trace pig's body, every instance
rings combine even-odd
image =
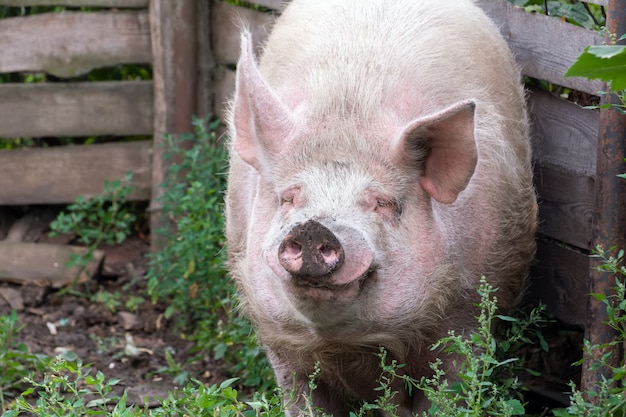
[[[402,370],[417,378],[426,373],[433,358],[428,346],[451,329],[474,327],[477,282],[482,274],[497,288],[500,309],[508,309],[519,295],[535,248],[536,204],[532,186],[529,143],[523,93],[515,64],[497,29],[470,0],[295,0],[277,21],[257,67],[245,34],[230,122],[232,143],[227,201],[227,232],[230,270],[239,287],[245,311],[256,324],[281,386],[289,391],[294,381],[303,391],[318,360],[322,371],[312,396],[316,405],[337,416],[346,415],[349,399],[373,401],[380,371],[375,353],[384,345],[392,358],[408,365]],[[421,408],[419,395],[411,399],[398,382],[400,411],[406,413]],[[291,409],[294,415],[302,405],[298,395]]]

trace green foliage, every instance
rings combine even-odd
[[[267,389],[273,386],[272,372],[268,362],[252,334],[250,323],[234,311],[237,303],[234,287],[224,268],[223,196],[226,185],[226,151],[217,139],[215,131],[219,125],[219,120],[207,125],[207,120],[193,118],[194,133],[177,137],[168,136],[165,156],[170,162],[168,174],[164,183],[163,215],[174,223],[174,227],[156,231],[162,238],[163,248],[151,256],[149,270],[147,274],[149,292],[153,301],[164,299],[169,305],[165,312],[166,319],[178,314],[182,328],[192,330],[189,338],[195,342],[197,350],[212,351],[215,358],[224,360],[236,375],[240,375],[242,384]]]
[[[599,45],[597,46],[587,46],[583,52],[566,72],[563,77],[583,77],[589,79],[598,79],[602,81],[607,82],[610,88],[620,100],[621,104],[607,104],[599,106],[590,106],[587,108],[614,108],[626,115],[626,46],[620,45]],[[619,39],[621,40],[626,39],[626,34]]]
[[[583,52],[565,74],[565,77],[572,77],[576,76],[585,77],[591,79],[600,79],[601,81],[608,82],[613,91],[626,90],[626,46],[620,45],[598,45],[596,46],[587,46]]]
[[[431,366],[434,374],[430,377],[423,377],[417,385],[432,403],[430,410],[422,415],[444,415],[448,417],[459,416],[506,416],[523,415],[525,411],[519,396],[522,387],[514,372],[519,366],[520,358],[510,356],[511,348],[521,341],[528,340],[529,328],[531,335],[538,336],[538,326],[543,320],[539,310],[530,314],[527,319],[516,319],[509,316],[496,316],[497,298],[491,294],[497,291],[482,277],[478,292],[481,296],[480,306],[481,312],[478,318],[478,329],[465,336],[451,332],[432,347],[433,350],[440,349],[452,357],[458,371],[456,377],[447,374],[441,359],[437,359]],[[508,338],[498,343],[492,332],[495,318],[516,324],[507,332]],[[547,350],[545,341],[541,344]]]
[[[48,361],[46,357],[41,355],[34,355],[28,352],[28,348],[22,343],[18,343],[17,338],[23,326],[19,326],[17,322],[17,314],[14,310],[12,313],[6,316],[0,316],[0,411],[4,413],[5,407],[5,397],[10,396],[10,391],[18,388],[21,383],[23,378],[28,376],[32,371],[42,371],[46,368]]]
[[[617,366],[613,365],[610,360],[610,349],[616,346],[622,346],[626,340],[626,268],[622,265],[624,258],[624,250],[619,250],[615,256],[611,255],[601,247],[597,247],[593,256],[601,260],[601,264],[596,268],[600,271],[612,274],[615,280],[614,294],[592,294],[594,299],[604,304],[608,318],[605,323],[617,332],[616,339],[606,344],[592,345],[585,339],[584,347],[587,357],[596,357],[598,352],[609,352],[601,355],[598,361],[590,365],[591,370],[602,368],[608,370],[607,378],[596,384],[595,390],[584,393],[577,389],[575,384],[571,383],[572,393],[570,397],[571,405],[566,409],[553,411],[556,417],[576,417],[580,416],[601,417],[621,417],[626,416],[626,365],[621,357]],[[616,248],[611,248],[611,253]],[[578,361],[579,366],[583,361]]]
[[[24,379],[30,386],[3,412],[2,417],[16,417],[20,415],[47,417],[75,417],[89,415],[95,415],[117,417],[162,417],[177,416],[218,417],[251,417],[255,416],[274,417],[284,416],[281,397],[278,392],[269,396],[257,394],[249,402],[238,399],[239,393],[231,386],[236,382],[236,378],[227,380],[218,385],[206,386],[196,380],[191,380],[184,388],[171,390],[166,398],[157,398],[159,406],[155,408],[133,406],[127,406],[127,394],[125,390],[120,396],[113,391],[120,381],[116,379],[107,379],[103,373],[97,372],[95,376],[90,375],[91,369],[78,362],[57,359],[50,362],[49,370],[44,375],[41,381],[28,377]]]
[[[551,0],[547,1],[543,0],[508,0],[518,7],[522,7],[528,12],[541,13],[564,19],[570,23],[590,29],[599,30],[604,24],[605,19],[600,6],[581,2],[576,0]]]
[[[105,181],[103,192],[89,199],[81,196],[72,204],[67,207],[67,211],[61,212],[50,225],[52,236],[63,234],[76,234],[79,242],[86,246],[87,252],[83,254],[74,254],[66,266],[70,267],[79,266],[78,276],[89,264],[94,258],[94,254],[100,243],[115,244],[120,244],[131,234],[131,227],[137,218],[126,203],[127,198],[133,190],[132,183],[133,174],[129,171],[122,180]]]
[[[403,380],[409,390],[419,386],[417,381],[405,375],[400,374],[399,370],[405,366],[404,364],[399,364],[394,360],[387,362],[387,353],[384,348],[380,348],[378,355],[380,359],[379,363],[381,370],[381,374],[378,381],[379,385],[376,389],[380,394],[377,398],[374,403],[364,402],[357,413],[351,412],[349,417],[364,417],[370,415],[374,411],[380,412],[391,417],[397,417],[397,411],[398,405],[393,403],[393,399],[398,393],[392,389],[392,385],[395,380],[399,378]]]
[[[150,268],[147,274],[149,291],[153,300],[167,299],[170,305],[165,314],[168,319],[176,312],[180,313],[182,319],[193,322],[205,315],[204,311],[219,312],[233,292],[225,277],[223,265],[223,194],[226,182],[224,172],[226,164],[226,152],[217,141],[215,132],[217,121],[207,128],[206,120],[193,118],[194,133],[168,137],[164,158],[170,162],[165,180],[163,184],[164,194],[161,200],[163,217],[174,224],[173,228],[167,223],[163,229],[154,231],[161,238],[162,248],[150,257]]]
[[[13,404],[10,411],[4,412],[3,417],[11,417],[26,413],[37,416],[65,416],[108,415],[108,405],[116,405],[110,415],[116,416],[125,414],[119,414],[120,409],[125,408],[126,394],[121,397],[112,394],[112,389],[120,381],[116,379],[106,380],[105,376],[100,371],[94,376],[89,375],[90,369],[83,366],[81,362],[70,362],[63,359],[56,359],[50,363],[49,371],[45,375],[42,382],[37,381],[30,377],[25,378],[26,382],[31,385]],[[34,404],[30,403],[25,397],[34,394],[38,397]]]

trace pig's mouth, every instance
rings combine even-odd
[[[292,276],[291,281],[295,286],[321,290],[337,292],[351,287],[358,286],[360,290],[364,284],[374,273],[374,268],[366,270],[368,271],[348,282],[337,283],[332,274],[322,278],[318,277],[298,276]]]

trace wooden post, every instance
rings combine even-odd
[[[600,113],[600,124],[597,163],[597,170],[595,182],[595,204],[593,225],[592,248],[600,245],[607,251],[614,245],[619,249],[626,249],[626,181],[616,176],[626,172],[626,165],[624,161],[626,154],[626,116],[613,109],[602,109]],[[607,320],[605,306],[589,297],[587,309],[587,323],[584,336],[592,345],[608,343],[616,339],[616,332],[603,323]],[[590,371],[589,366],[597,363],[608,350],[602,350],[586,356],[582,372],[581,388],[583,392],[595,391],[597,383],[601,382],[604,377],[608,377],[607,370],[600,367]],[[606,9],[608,31],[620,36],[626,32],[626,0],[609,0]],[[615,284],[614,276],[609,273],[592,270],[589,282],[589,292],[610,295]],[[621,345],[615,345],[610,350],[609,364],[616,367],[624,357]],[[603,96],[603,102],[617,104],[619,100],[613,95]],[[598,266],[598,260],[592,259],[592,267]],[[589,397],[589,401],[597,401],[597,397]]]
[[[150,0],[150,18],[153,59],[154,101],[154,137],[152,171],[152,196],[150,206],[151,248],[153,252],[160,246],[157,231],[163,228],[165,224],[162,218],[162,204],[160,200],[164,191],[161,187],[167,171],[167,166],[163,158],[163,146],[165,133],[178,134],[191,132],[191,119],[196,111],[197,63],[197,0]]]

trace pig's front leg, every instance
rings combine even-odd
[[[324,415],[317,412],[312,412],[313,409],[335,417],[349,417],[348,400],[345,395],[345,390],[336,384],[331,384],[320,378],[314,379],[315,389],[311,392],[309,385],[309,375],[313,373],[313,369],[307,371],[293,361],[278,357],[268,350],[268,356],[275,372],[276,380],[283,392],[287,417],[295,417],[303,415]]]

